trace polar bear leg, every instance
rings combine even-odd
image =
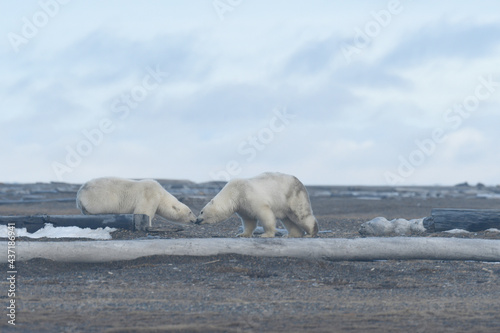
[[[240,216],[241,219],[243,224],[244,231],[242,233],[235,235],[238,237],[252,237],[253,235],[254,230],[255,230],[257,225],[257,221],[254,219],[248,217]]]
[[[155,215],[157,208],[157,207],[152,206],[151,203],[143,202],[145,203],[139,204],[134,208],[133,214],[144,214],[149,216],[149,221],[148,226],[152,228],[152,221]]]
[[[318,233],[319,229],[317,220],[316,219],[313,215],[309,215],[301,220],[301,224],[298,224],[302,227],[303,227],[307,234],[305,237],[316,237]]]
[[[298,227],[305,231],[306,233],[305,237],[316,237],[318,232],[318,225],[316,220],[314,216],[312,215],[301,216],[299,217],[296,213],[292,212],[292,213],[288,215],[288,218]]]
[[[261,235],[261,237],[266,238],[271,237],[275,237],[276,231],[276,218],[274,214],[270,208],[269,207],[265,207],[259,213],[257,217],[263,227],[265,232]]]
[[[281,220],[288,232],[288,236],[286,236],[292,238],[303,237],[304,235],[304,231],[291,220],[290,219],[285,217]]]

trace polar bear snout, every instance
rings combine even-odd
[[[202,218],[198,218],[193,222],[198,225],[203,224],[204,224],[204,219]]]
[[[189,215],[188,219],[188,223],[195,223],[197,219],[196,215],[193,214],[195,213],[190,212]]]

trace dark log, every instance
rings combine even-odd
[[[27,204],[50,203],[48,202],[73,202],[76,200],[73,198],[61,198],[59,199],[33,199],[5,200],[0,200],[0,205]]]
[[[483,231],[492,228],[500,229],[500,210],[488,209],[440,209],[433,209],[430,217],[426,217],[423,222],[424,227],[430,232],[437,232],[455,229],[462,229],[473,232]]]
[[[87,228],[94,229],[107,227],[125,229],[134,231],[137,230],[146,230],[149,222],[149,216],[142,214],[104,214],[102,215],[41,215],[19,216],[0,216],[0,225],[6,225],[10,223],[15,223],[16,228],[26,228],[28,232],[32,233],[44,227],[46,223],[52,224],[56,227],[63,227],[74,226],[82,228]]]

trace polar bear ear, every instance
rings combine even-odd
[[[180,210],[177,206],[173,205],[172,204],[172,209],[177,212],[181,211]]]

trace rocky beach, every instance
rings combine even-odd
[[[500,327],[499,283],[500,264],[495,262],[425,260],[333,261],[327,259],[273,258],[227,254],[216,256],[156,256],[127,261],[99,263],[65,263],[39,259],[17,263],[16,306],[16,326],[8,325],[6,315],[0,324],[1,331],[32,332],[296,332],[399,332],[405,330],[416,332],[496,332]],[[425,187],[311,186],[307,187],[314,212],[320,226],[319,238],[360,238],[360,225],[376,217],[417,219],[429,216],[433,208],[496,209],[500,206],[500,187],[462,185],[449,187],[430,186]],[[51,183],[30,184],[0,184],[0,215],[79,214],[74,202],[79,184]],[[111,234],[113,239],[125,240],[140,239],[233,238],[238,232],[240,221],[234,216],[227,221],[213,225],[183,225],[155,217],[152,229],[147,231],[117,230]],[[158,180],[168,191],[192,208],[195,215],[223,187],[223,182],[197,183],[175,180]],[[488,231],[451,233],[445,232],[412,234],[407,237],[442,237],[500,239],[500,232]],[[34,240],[19,236],[16,242],[56,240],[45,238]],[[0,297],[7,307],[9,300],[6,291]],[[7,292],[9,282],[4,279],[1,285]],[[7,274],[8,266],[2,263],[2,270]]]

